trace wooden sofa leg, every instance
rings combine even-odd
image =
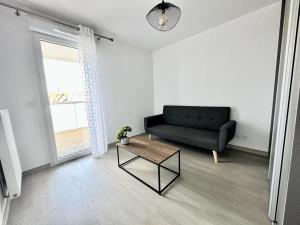
[[[217,163],[218,163],[218,156],[217,151],[213,151],[214,162]]]
[[[150,141],[151,139],[151,135],[150,133],[148,138],[149,138]]]

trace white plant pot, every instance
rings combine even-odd
[[[129,144],[129,139],[127,136],[126,138],[122,138],[121,140],[121,144],[125,145]]]

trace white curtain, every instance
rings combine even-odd
[[[100,85],[100,76],[97,56],[96,45],[94,37],[94,31],[88,27],[80,25],[79,50],[80,62],[85,85],[85,91],[87,103],[86,105],[88,121],[89,130],[90,134],[91,148],[92,154],[95,158],[99,157],[107,152],[107,142],[105,124],[102,103]]]

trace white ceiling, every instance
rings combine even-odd
[[[177,25],[173,30],[166,32],[161,32],[156,30],[149,25],[145,17],[148,11],[160,1],[158,0],[64,0],[19,0],[28,6],[41,12],[78,24],[82,24],[92,26],[99,33],[110,33],[114,38],[142,48],[153,50],[170,44],[188,37],[199,32],[203,31],[237,17],[278,1],[280,0],[167,0],[180,7],[182,11],[181,19]]]

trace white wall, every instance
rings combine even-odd
[[[105,118],[107,122],[108,140],[110,142],[116,141],[116,135],[119,129],[123,126],[130,125],[133,129],[132,135],[144,132],[144,123],[143,117],[153,115],[153,91],[152,62],[152,56],[150,52],[122,43],[118,42],[111,43],[106,41],[100,41],[98,45],[98,49],[102,78],[103,101]]]
[[[28,30],[26,20],[22,17],[15,16],[12,10],[8,10],[0,6],[0,96],[0,109],[8,109],[10,113],[16,141],[23,170],[27,170],[35,167],[49,163],[51,154],[45,130],[42,114],[42,110],[40,102],[37,75],[35,68],[32,43],[32,38],[31,34]]]
[[[246,135],[248,140],[234,139],[233,144],[259,149],[266,150],[269,129],[276,54],[279,16],[280,7],[278,3],[262,9],[162,49],[153,52],[153,69],[154,79],[152,79],[152,61],[150,52],[118,42],[111,43],[102,39],[98,45],[102,75],[102,82],[104,109],[107,125],[108,141],[113,142],[119,128],[124,125],[129,125],[133,127],[133,134],[143,132],[143,117],[153,114],[153,80],[154,82],[155,112],[160,112],[163,104],[206,105],[227,105],[233,107],[232,118],[238,121],[238,136]],[[38,78],[33,51],[32,35],[23,16],[17,18],[12,11],[0,6],[0,108],[7,108],[10,112],[23,171],[25,171],[51,162],[51,151],[44,121],[40,99]]]
[[[31,169],[51,162],[51,152],[49,140],[46,130],[40,99],[38,76],[33,53],[33,48],[32,33],[28,30],[25,15],[18,17],[14,15],[14,11],[0,7],[0,109],[5,108],[10,111],[17,146],[23,171]],[[152,61],[151,52],[146,51],[117,42],[112,43],[101,39],[99,43],[100,58],[103,74],[103,91],[105,112],[109,142],[114,141],[118,128],[124,125],[129,125],[133,127],[135,133],[143,132],[143,117],[149,115],[153,114],[153,94]]]
[[[232,107],[231,117],[238,122],[236,138],[230,144],[267,151],[270,125],[272,103],[276,60],[279,25],[280,13],[280,4],[279,2],[258,10],[176,43],[153,52],[154,101],[155,113],[162,113],[162,105],[169,104],[211,106],[228,106]]]

